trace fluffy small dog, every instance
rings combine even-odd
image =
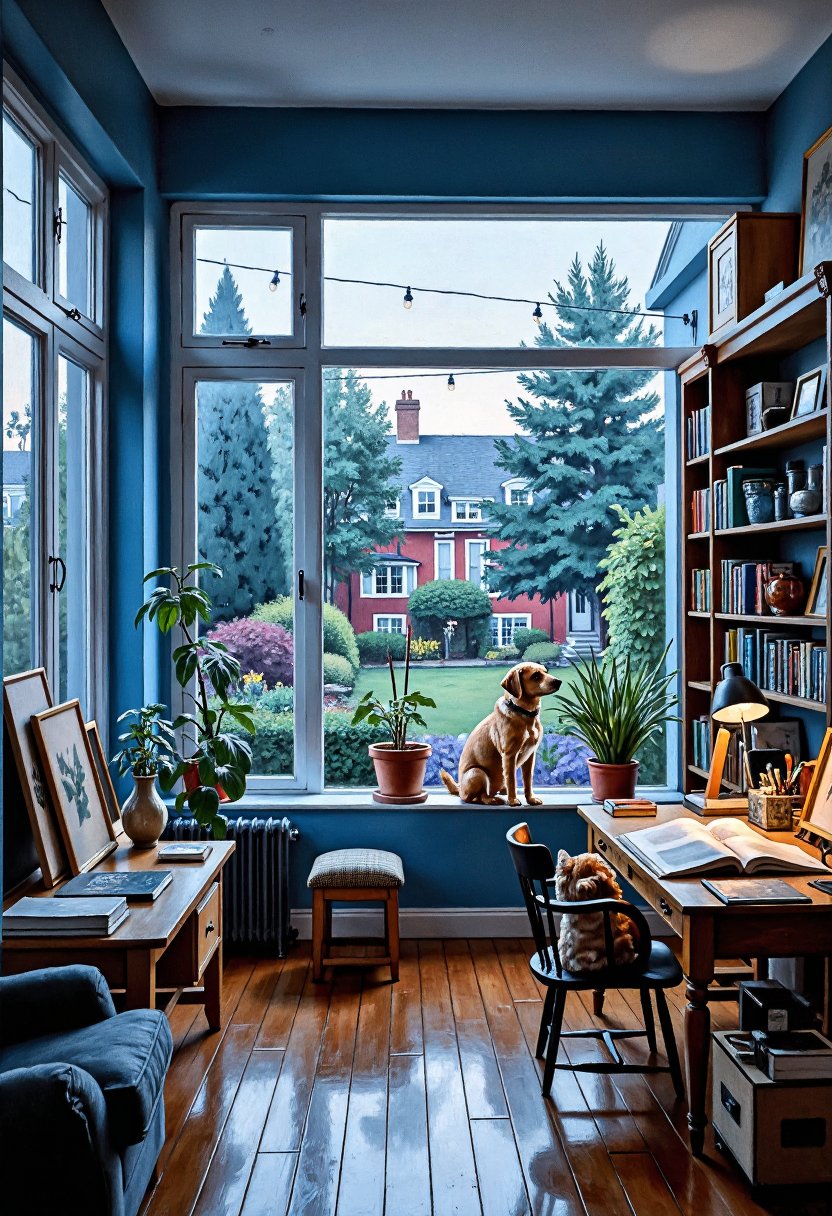
[[[564,850],[559,850],[555,878],[556,895],[559,901],[578,901],[622,897],[622,891],[611,868],[595,853],[585,853],[572,857]],[[560,926],[558,948],[563,967],[572,972],[599,971],[607,966],[604,938],[603,913],[576,915],[562,915]],[[614,912],[610,917],[613,939],[615,964],[626,965],[637,957],[638,930],[629,916]]]
[[[444,769],[440,771],[441,780],[451,794],[459,795],[461,802],[489,805],[504,805],[502,794],[506,794],[509,806],[520,806],[517,790],[517,768],[521,770],[527,805],[538,806],[543,802],[533,792],[533,774],[536,752],[543,734],[539,715],[541,698],[557,691],[561,684],[543,665],[529,662],[515,665],[500,684],[506,695],[496,702],[494,709],[469,735],[460,758],[457,783]]]

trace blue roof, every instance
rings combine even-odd
[[[487,435],[458,436],[429,435],[421,437],[418,443],[398,443],[394,437],[388,441],[388,454],[401,460],[402,470],[397,482],[402,488],[400,498],[401,519],[407,527],[435,531],[447,528],[481,530],[481,523],[452,522],[451,498],[489,498],[500,501],[505,497],[502,483],[512,476],[497,466],[494,436]],[[423,478],[428,478],[441,484],[440,499],[440,518],[413,517],[412,498],[409,487]],[[487,505],[482,512],[487,519]]]

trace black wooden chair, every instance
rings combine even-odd
[[[531,972],[547,989],[535,1056],[545,1059],[542,1092],[548,1098],[556,1066],[578,1072],[617,1073],[670,1073],[677,1096],[685,1097],[676,1043],[664,991],[682,982],[682,970],[671,950],[663,943],[653,942],[647,921],[637,907],[625,900],[607,899],[567,902],[550,897],[549,890],[554,888],[555,866],[548,846],[533,843],[527,823],[519,823],[509,830],[506,838],[526,904],[536,950],[529,961]],[[561,1032],[567,992],[588,991],[603,993],[609,988],[639,990],[645,1030],[599,1029]],[[607,967],[577,974],[563,968],[557,946],[556,914],[585,915],[602,913]],[[626,1063],[616,1048],[615,1039],[646,1037],[651,1054],[658,1051],[650,992],[654,994],[668,1062],[667,1066]],[[637,958],[628,965],[615,964],[610,915],[623,912],[635,922],[639,933]],[[597,1038],[604,1043],[612,1059],[608,1061],[557,1064],[560,1038]]]

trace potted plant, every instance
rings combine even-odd
[[[409,625],[407,633],[403,693],[399,697],[393,660],[389,649],[387,656],[393,696],[387,703],[376,697],[373,691],[367,692],[358,703],[352,719],[353,726],[365,722],[374,727],[385,727],[391,737],[389,741],[369,745],[369,754],[372,758],[379,787],[372,795],[376,801],[392,804],[407,804],[425,801],[427,795],[423,788],[426,765],[432,751],[428,743],[407,742],[407,731],[412,724],[428,728],[419,710],[425,707],[435,708],[435,701],[421,693],[409,690],[411,647],[411,629]]]
[[[167,823],[167,809],[156,789],[156,778],[175,769],[178,759],[175,747],[175,736],[171,723],[161,717],[165,705],[153,704],[136,709],[128,709],[116,719],[120,723],[133,719],[127,730],[118,737],[123,746],[112,758],[121,776],[132,774],[134,787],[121,808],[122,825],[126,834],[138,848],[149,848],[156,844]]]
[[[680,721],[671,711],[678,701],[669,688],[677,673],[665,673],[665,663],[669,645],[657,662],[646,660],[634,670],[628,657],[621,661],[608,654],[602,662],[597,662],[593,652],[590,660],[575,665],[575,683],[555,697],[561,730],[572,733],[585,742],[594,753],[588,764],[593,797],[600,802],[607,798],[625,798],[634,796],[639,767],[636,754],[666,721]]]
[[[180,714],[171,725],[182,733],[185,754],[178,753],[174,767],[160,774],[160,785],[168,792],[181,778],[185,788],[176,795],[175,808],[179,812],[186,804],[198,823],[210,827],[215,838],[224,838],[227,824],[219,812],[220,802],[234,802],[244,795],[252,758],[251,747],[244,739],[223,729],[227,720],[253,735],[256,729],[251,704],[234,702],[230,698],[241,677],[240,664],[223,643],[197,636],[199,622],[210,623],[212,605],[209,597],[197,584],[198,571],[207,570],[219,578],[223,572],[211,563],[191,563],[182,576],[174,566],[152,570],[143,581],[164,577],[169,582],[155,587],[135,618],[136,627],[146,616],[166,635],[177,626],[184,640],[172,652],[176,678],[194,711]]]

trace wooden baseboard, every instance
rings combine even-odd
[[[415,909],[401,908],[399,916],[401,938],[513,938],[530,936],[529,920],[524,908],[431,908]],[[380,935],[383,931],[383,914],[381,910],[369,909],[347,909],[333,908],[333,924],[335,933],[340,935],[361,936]],[[293,909],[291,915],[292,926],[298,931],[299,940],[311,940],[312,909]],[[656,913],[647,908],[645,915],[652,933],[656,936],[667,935],[667,923]]]

